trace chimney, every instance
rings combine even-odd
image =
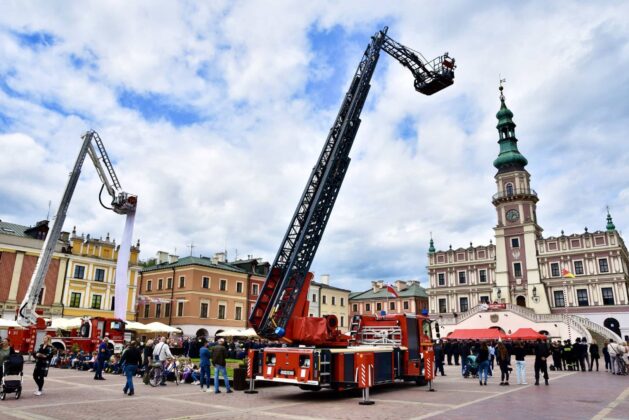
[[[176,255],[170,255],[169,254],[168,259],[169,264],[175,263],[177,262],[179,257]]]
[[[225,252],[218,252],[214,254],[213,261],[224,263],[226,262],[226,256]]]
[[[158,251],[156,255],[157,264],[159,264],[168,263],[169,261],[168,253],[164,251]]]
[[[372,288],[374,293],[376,293],[379,289],[378,281],[373,281],[371,282],[372,284]]]
[[[320,278],[320,283],[327,285],[329,285],[329,281],[330,275],[328,274],[322,274]]]
[[[396,288],[398,292],[405,290],[408,288],[407,282],[406,281],[398,280],[395,283],[395,288]]]

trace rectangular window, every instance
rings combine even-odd
[[[115,296],[111,298],[111,304],[110,309],[111,311],[115,311]]]
[[[179,317],[183,317],[184,311],[184,302],[181,301],[177,303],[177,316]]]
[[[235,309],[235,320],[242,320],[242,307],[238,306],[236,306]]]
[[[150,303],[146,303],[144,307],[144,318],[149,318],[150,310]]]
[[[166,317],[170,317],[171,308],[171,304],[170,303],[166,303],[165,305],[164,312],[164,316]]]
[[[480,302],[482,303],[489,304],[489,296],[480,296]]]
[[[315,303],[316,303],[317,299],[316,301],[316,294],[313,293],[312,296],[312,302]]]
[[[226,319],[226,305],[224,304],[219,304],[218,309],[218,319]]]
[[[409,310],[409,303],[408,301],[404,301],[403,304],[404,311],[405,310]]]
[[[599,259],[599,269],[600,273],[605,273],[609,272],[609,268],[607,259],[605,258],[603,259]]]
[[[358,306],[357,304],[353,304],[352,307],[352,311],[354,312],[358,312]]]
[[[75,308],[79,308],[80,306],[81,298],[81,294],[82,293],[72,292],[69,306]]]
[[[444,286],[445,284],[445,273],[438,273],[438,286]]]
[[[396,306],[395,302],[390,302],[389,305],[389,310],[394,311]]]
[[[589,306],[588,296],[587,289],[577,289],[577,296],[578,306]]]
[[[167,289],[172,289],[173,287],[173,280],[172,278],[168,278],[167,281]]]
[[[200,318],[208,318],[209,306],[209,304],[205,302],[203,302],[202,304],[201,302],[200,313]]]
[[[463,312],[464,312],[468,311],[469,307],[468,302],[468,298],[466,297],[461,297],[459,300],[460,307],[460,311]]]
[[[226,291],[227,289],[227,280],[225,279],[221,279],[220,282],[220,291]]]
[[[487,281],[487,271],[485,270],[479,270],[479,282],[482,283],[486,283]]]
[[[237,285],[236,289],[236,293],[242,293],[243,291],[243,283],[241,282],[237,282],[236,287]]]
[[[605,288],[601,288],[601,292],[603,303],[603,305],[613,305],[615,304],[614,300],[613,291],[611,287],[603,287]]]
[[[565,299],[564,292],[560,290],[555,290],[553,293],[554,297],[554,301],[555,307],[565,307]]]
[[[521,263],[515,263],[513,264],[514,272],[514,276],[520,278],[518,277],[522,277],[522,270]]]
[[[333,296],[331,298],[331,303],[332,305],[336,305],[336,298],[337,297]]]
[[[77,265],[75,267],[74,274],[74,278],[77,279],[84,279],[85,275],[85,266]]]
[[[466,272],[462,271],[461,270],[458,274],[459,284],[465,284],[466,282]]]
[[[209,277],[203,277],[202,280],[202,288],[207,289],[210,287],[210,281]]]
[[[366,305],[365,303],[365,310],[366,312],[370,312],[371,310],[371,306],[368,302]]]
[[[95,294],[93,295],[92,296],[92,300],[91,309],[95,309],[100,310],[101,308],[102,295],[99,295]]]
[[[439,313],[445,313],[447,312],[446,299],[444,298],[438,299]]]
[[[159,278],[161,279],[158,279],[158,284],[157,288],[158,290],[162,290],[163,288],[163,279]]]
[[[344,299],[342,296],[340,299],[340,306],[344,306]]]
[[[259,285],[257,284],[253,284],[252,287],[252,294],[254,295],[258,295],[259,293]]]
[[[511,244],[512,248],[518,248],[520,247],[519,238],[511,238]]]
[[[376,302],[376,309],[377,311],[381,311],[382,309],[382,303],[378,302],[377,304]]]
[[[160,318],[161,316],[161,305],[159,302],[157,305],[156,303],[156,307],[155,316],[156,318]]]
[[[146,286],[146,291],[152,291],[152,281],[150,280],[148,280]]]
[[[185,286],[185,278],[184,276],[180,276],[179,281],[179,288],[184,288]]]
[[[559,263],[552,263],[550,264],[551,270],[551,276],[554,277],[558,277],[560,276]]]
[[[100,268],[96,268],[95,271],[95,281],[104,282],[105,278],[105,270]]]
[[[344,316],[341,316],[340,319],[340,326],[343,327],[344,327]]]
[[[574,274],[576,275],[580,275],[584,274],[584,272],[583,261],[574,261]]]
[[[322,298],[322,302],[323,304],[327,304],[327,302],[326,295],[323,295]]]

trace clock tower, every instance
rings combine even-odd
[[[496,259],[495,286],[492,299],[501,302],[516,304],[534,309],[536,313],[545,314],[551,313],[544,286],[541,282],[536,249],[536,240],[541,238],[542,228],[537,224],[536,207],[538,200],[537,194],[530,186],[530,175],[525,168],[529,161],[518,151],[512,111],[506,107],[502,83],[499,87],[501,106],[496,116],[500,150],[494,164],[498,171],[495,176],[497,191],[491,200],[497,211],[497,224],[495,228],[496,246]]]

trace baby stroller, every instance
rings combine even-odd
[[[15,399],[20,399],[22,388],[24,360],[22,354],[10,354],[8,358],[4,361],[3,368],[3,374],[1,379],[0,400],[4,400],[6,398],[6,394],[15,393]]]
[[[478,373],[478,364],[476,360],[476,356],[474,355],[469,355],[466,359],[467,362],[463,370],[463,377],[467,378],[471,375],[473,377],[477,377]]]

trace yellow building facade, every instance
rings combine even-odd
[[[94,316],[113,317],[115,304],[115,283],[116,267],[119,247],[114,240],[110,240],[109,233],[104,240],[91,238],[90,235],[76,235],[76,227],[69,238],[71,249],[68,262],[62,300],[64,317]],[[140,276],[139,253],[139,242],[131,248],[128,272],[127,319],[132,320],[136,318],[136,291]]]

